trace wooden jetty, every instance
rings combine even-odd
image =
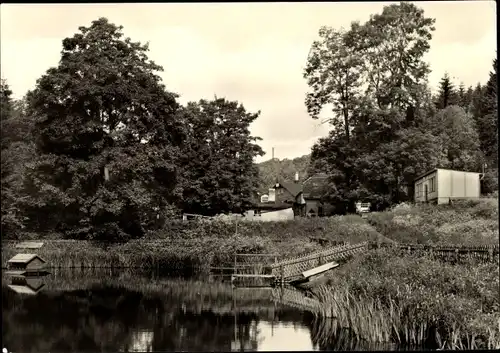
[[[295,257],[290,258],[277,262],[271,266],[271,272],[280,283],[291,283],[305,279],[304,272],[308,278],[316,275],[319,273],[326,272],[325,267],[321,266],[330,262],[345,259],[355,254],[365,252],[369,249],[369,242],[364,242],[356,244],[348,244],[332,247],[319,251]],[[332,268],[338,267],[333,264]]]
[[[357,244],[347,244],[328,248],[320,251],[277,261],[277,254],[235,254],[234,270],[231,279],[232,282],[246,280],[253,280],[260,279],[269,281],[269,285],[299,284],[315,279],[330,270],[339,266],[334,260],[344,259],[354,254],[368,250],[368,242]],[[237,261],[240,258],[250,258],[254,257],[274,258],[274,263],[260,261],[260,262]],[[241,273],[244,268],[249,271]]]
[[[292,285],[303,288],[308,288],[316,284],[318,284],[326,277],[324,276],[326,272],[335,268],[339,266],[339,264],[335,262],[331,262],[326,264],[325,264],[309,270],[302,272],[302,277],[289,283]]]
[[[339,266],[336,261],[346,259],[354,255],[373,249],[384,247],[394,248],[409,254],[424,252],[449,259],[474,258],[489,261],[497,261],[499,256],[499,246],[477,246],[473,247],[463,246],[438,246],[407,244],[371,242],[366,241],[358,244],[345,244],[329,247],[323,250],[294,257],[285,258],[278,261],[277,254],[235,254],[235,261],[233,269],[232,282],[239,280],[253,280],[258,279],[268,281],[269,285],[278,285],[290,284],[304,287],[308,287],[320,280],[325,273]],[[238,261],[238,258],[266,257],[267,261],[254,262]],[[246,273],[241,272],[243,268],[247,269]],[[273,257],[275,262],[270,261]]]

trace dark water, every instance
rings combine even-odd
[[[305,309],[290,304],[270,289],[235,289],[224,279],[207,277],[199,279],[173,278],[150,273],[141,274],[122,271],[102,271],[67,270],[56,272],[41,279],[21,279],[2,274],[2,345],[10,352],[99,352],[210,351],[309,350],[356,350],[390,349],[394,347],[372,345],[358,340],[349,329],[336,329],[332,322],[317,319]]]

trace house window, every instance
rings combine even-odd
[[[429,179],[429,192],[434,192],[435,190],[435,177],[433,177]]]
[[[423,196],[423,185],[424,184],[420,183],[416,185],[416,196],[419,197]]]

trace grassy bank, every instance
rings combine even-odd
[[[164,229],[142,238],[119,244],[99,243],[88,241],[54,240],[42,239],[45,245],[35,252],[55,267],[158,267],[206,269],[211,266],[232,266],[234,253],[274,253],[280,256],[298,255],[340,242],[356,243],[369,240],[385,241],[374,229],[358,216],[339,216],[330,218],[312,219],[301,219],[285,222],[239,222],[236,230],[236,224],[221,221],[179,222],[171,223]],[[4,242],[2,248],[2,266],[5,267],[8,260],[18,252],[14,242]]]
[[[360,337],[373,342],[393,342],[404,345],[421,345],[459,349],[500,348],[500,324],[498,314],[500,310],[499,289],[499,263],[482,264],[478,263],[458,264],[453,265],[436,260],[428,256],[398,256],[394,251],[387,249],[380,249],[361,255],[332,274],[327,284],[315,290],[316,295],[325,304],[323,316],[335,317],[340,327],[348,326]]]
[[[498,245],[499,241],[498,199],[489,198],[470,201],[456,201],[451,205],[400,205],[389,211],[372,213],[367,216],[368,222],[381,234],[395,241],[403,243],[458,245]]]

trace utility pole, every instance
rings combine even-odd
[[[275,181],[277,184],[278,180],[278,167],[274,157],[274,147],[272,147],[272,160],[275,173]]]

